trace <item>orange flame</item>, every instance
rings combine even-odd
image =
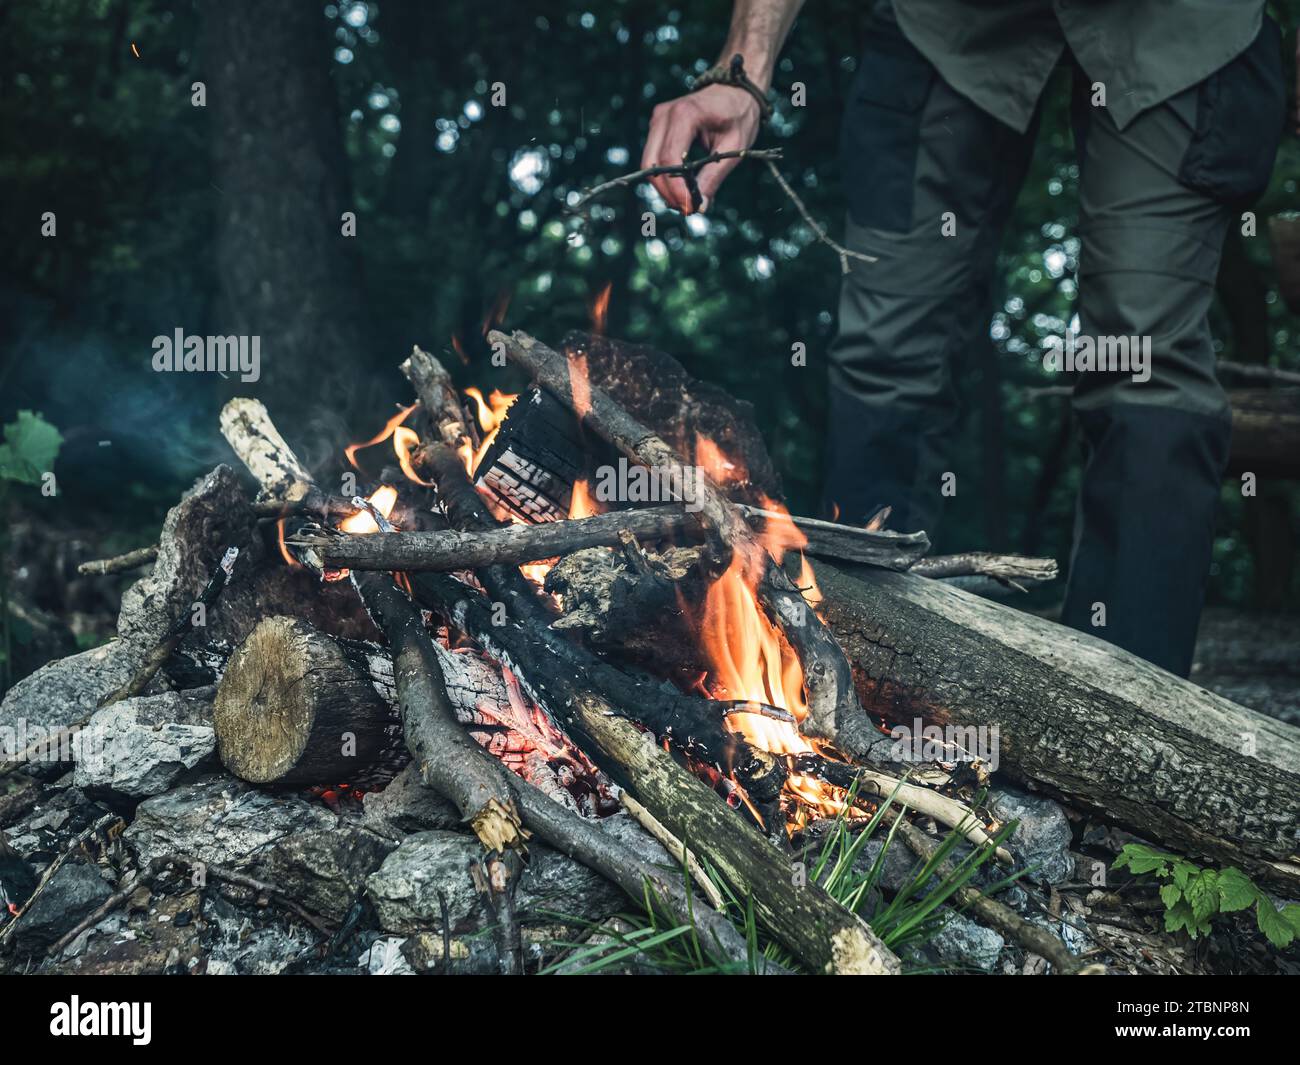
[[[726,572],[708,588],[699,629],[700,644],[709,668],[708,691],[714,698],[757,701],[788,710],[797,723],[779,721],[757,714],[731,714],[727,725],[755,747],[779,755],[813,753],[816,749],[797,727],[809,714],[804,673],[798,656],[759,604],[756,590],[770,554],[779,562],[786,550],[803,548],[807,539],[780,504],[764,496],[763,507],[771,513],[759,538],[763,552],[736,554]],[[842,791],[814,777],[792,775],[787,779],[786,792],[797,800],[791,814],[796,825],[805,822],[809,815],[833,816],[843,810]],[[697,461],[727,470],[737,469],[710,440],[697,439]],[[822,599],[811,567],[803,557],[799,585],[811,609]]]
[[[384,428],[374,437],[367,441],[349,445],[343,450],[348,461],[355,469],[360,469],[355,457],[357,452],[383,442],[393,435],[397,427],[401,425],[418,404],[413,404],[401,410],[386,422]]]
[[[568,518],[572,519],[588,517],[601,513],[603,509],[593,497],[587,479],[580,479],[573,486]]]
[[[476,408],[476,415],[482,435],[482,441],[477,449],[464,448],[461,456],[466,459],[467,472],[472,476],[479,463],[491,445],[512,403],[518,398],[518,394],[506,394],[497,389],[493,390],[488,398],[484,398],[482,393],[477,387],[469,387],[463,391],[473,400]]]
[[[379,527],[373,516],[367,510],[360,510],[339,522],[339,529],[344,532],[358,534],[378,533]],[[381,485],[368,499],[371,505],[386,518],[390,516],[397,500],[398,494],[396,488],[388,485]]]
[[[714,484],[723,485],[743,483],[748,480],[748,469],[740,462],[729,457],[709,438],[697,433],[695,441],[695,451],[694,460],[705,472]]]
[[[286,523],[287,519],[282,517],[277,520],[277,538],[279,550],[286,563],[292,567],[297,567],[303,565],[292,554],[288,549],[285,540]]]

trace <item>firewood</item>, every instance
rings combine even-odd
[[[280,616],[265,618],[229,660],[214,703],[214,722],[219,754],[224,765],[239,778],[258,784],[328,785],[373,779],[377,767],[388,767],[390,777],[400,766],[403,743],[400,719],[377,690],[362,652],[319,632],[301,620]]]
[[[151,563],[158,557],[158,545],[145,546],[114,557],[83,562],[78,565],[77,572],[83,575],[105,575],[129,571]]]
[[[698,539],[702,531],[694,516],[677,503],[648,508],[620,510],[585,518],[495,527],[479,531],[403,532],[325,537],[303,534],[288,539],[289,545],[312,547],[329,566],[410,571],[452,571],[496,564],[517,564],[559,557],[587,547],[617,545],[624,530],[642,542],[677,538]],[[899,570],[922,564],[928,576],[985,573],[1005,579],[1045,580],[1056,574],[1054,561],[973,553],[941,559],[920,559],[929,544],[923,533],[901,534],[865,530],[798,516],[787,519],[768,510],[741,505],[740,512],[757,533],[778,517],[791,522],[809,539],[803,550],[815,556],[870,564]]]
[[[1098,639],[929,580],[864,567],[850,574],[825,564],[818,568],[822,615],[849,655],[861,698],[872,713],[912,728],[917,718],[939,726],[994,730],[999,772],[1078,807],[1095,812],[1162,846],[1237,867],[1284,892],[1300,888],[1300,730],[1214,695]]]
[[[359,593],[390,644],[406,740],[427,784],[453,802],[462,812],[489,854],[523,846],[525,838],[509,787],[508,770],[474,744],[457,723],[449,704],[439,662],[417,613],[387,574],[363,573],[354,578]],[[277,431],[264,407],[254,400],[231,400],[221,414],[223,432],[246,466],[268,492],[287,499],[308,497],[317,490],[311,476]]]
[[[630,791],[675,836],[692,844],[738,891],[752,898],[758,914],[800,961],[815,972],[891,974],[902,972],[899,961],[861,919],[841,906],[813,882],[800,884],[788,857],[728,809],[713,791],[687,772],[624,715],[625,711],[586,687],[585,679],[547,666],[553,658],[530,631],[511,621],[495,625],[491,608],[483,598],[452,578],[425,574],[415,586],[454,625],[510,669],[528,691],[606,771]]]
[[[1002,582],[1027,582],[1034,583],[1050,581],[1058,577],[1058,566],[1054,559],[1029,558],[1024,556],[992,554],[981,552],[968,552],[959,554],[921,558],[907,571],[915,575],[934,579],[961,576],[986,576]]]
[[[749,956],[746,942],[723,916],[695,901],[678,878],[668,876],[639,860],[635,853],[582,816],[562,806],[526,782],[509,775],[510,804],[499,803],[498,816],[485,820],[484,825],[500,825],[502,837],[510,835],[510,813],[517,805],[528,827],[551,845],[585,863],[620,886],[637,903],[644,902],[648,885],[655,903],[680,922],[695,921],[702,932],[701,945],[708,954],[730,964],[744,963]],[[448,751],[434,766],[421,752],[434,753],[445,736],[454,751],[464,752],[465,761],[499,763],[470,740],[466,749],[450,738],[444,704],[441,700],[427,648],[431,647],[411,604],[381,574],[364,574],[355,579],[360,587],[370,591],[375,610],[392,631],[396,676],[407,743],[421,767],[423,781],[453,803],[471,781]],[[273,471],[302,466],[266,417],[271,433],[259,433],[257,440],[278,439],[288,456],[263,455],[258,468]],[[453,460],[457,418],[445,408],[432,406],[427,409],[441,417],[440,441]],[[230,442],[239,454],[247,437],[235,433]],[[516,825],[512,833],[522,841],[522,832]],[[268,490],[275,491],[275,485],[263,483]]]

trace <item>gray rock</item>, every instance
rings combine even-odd
[[[141,655],[126,644],[118,640],[45,665],[10,689],[0,704],[0,745],[6,756],[15,747],[22,749],[38,738],[32,730],[61,728],[93,714],[100,699],[130,679],[141,660]]]
[[[58,869],[42,891],[36,896],[20,919],[14,933],[20,952],[39,952],[49,947],[110,896],[112,891],[95,866],[76,860],[69,860]]]
[[[422,784],[417,765],[412,761],[381,791],[367,793],[363,799],[363,824],[371,830],[398,841],[412,833],[438,829],[459,829],[463,820],[454,805]]]
[[[943,927],[929,943],[942,960],[950,964],[991,972],[996,968],[999,956],[1005,944],[1004,938],[995,931],[980,925],[961,914],[953,912],[949,914]]]
[[[338,825],[338,817],[323,807],[292,796],[270,795],[226,774],[214,773],[141,802],[134,821],[124,835],[143,867],[156,858],[182,855],[208,864],[245,867],[250,859],[265,860],[274,846],[294,834],[332,829]]]
[[[77,736],[75,783],[90,793],[108,793],[136,798],[156,795],[169,789],[183,773],[211,757],[215,749],[215,734],[211,722],[211,701],[207,698],[170,692],[159,695],[128,699],[99,711]]]
[[[274,844],[264,864],[267,878],[310,911],[340,921],[365,888],[367,877],[378,869],[396,844],[352,822],[343,822],[333,828],[296,832],[281,839]]]
[[[919,861],[899,836],[889,845],[877,884],[892,893],[900,891],[909,884],[917,868]],[[854,872],[864,874],[871,870],[879,858],[888,834],[886,829],[882,828],[865,843],[854,866]]]
[[[442,925],[439,892],[445,897],[452,933],[461,934],[486,927],[493,919],[475,888],[469,868],[481,858],[481,847],[472,835],[435,830],[410,835],[367,880],[367,890],[385,931],[407,934]],[[581,921],[598,921],[627,907],[630,901],[618,888],[597,873],[544,845],[533,841],[515,901],[519,911],[554,919],[556,915]],[[622,814],[601,820],[601,825],[637,851],[645,860],[672,867],[668,854],[631,819]]]
[[[1007,844],[1017,862],[1023,866],[1034,867],[1028,879],[1053,884],[1062,883],[1070,879],[1074,872],[1074,861],[1070,852],[1072,836],[1071,826],[1062,807],[1052,800],[1026,794],[1007,787],[1001,787],[989,793],[987,804],[993,815],[1003,822],[1015,820],[1019,822]]]

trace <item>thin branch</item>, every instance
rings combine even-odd
[[[615,188],[628,188],[650,178],[658,176],[676,176],[693,179],[696,173],[705,166],[731,158],[742,159],[748,158],[769,161],[782,158],[782,148],[769,149],[743,149],[718,152],[676,165],[662,165],[643,169],[614,178],[584,191],[574,203],[566,208],[567,212],[573,214],[579,213],[589,202]]]
[[[769,170],[782,189],[795,205],[806,223],[813,229],[819,241],[832,249],[839,257],[842,274],[846,275],[850,272],[849,257],[869,264],[879,261],[875,257],[847,249],[830,238],[824,227],[813,218],[801,199],[785,179],[774,163],[768,160],[767,165]]]
[[[157,544],[137,549],[113,557],[83,562],[78,567],[77,573],[84,575],[104,575],[128,571],[150,563],[157,559],[158,551]]]
[[[696,173],[705,166],[730,158],[762,160],[785,194],[794,204],[803,219],[815,233],[817,240],[832,249],[839,258],[842,273],[847,275],[850,269],[849,258],[868,263],[879,261],[875,257],[851,250],[833,240],[822,225],[813,218],[802,200],[782,175],[775,162],[783,157],[781,148],[771,149],[746,149],[718,152],[676,165],[664,165],[646,168],[614,178],[584,191],[573,204],[566,209],[569,214],[579,213],[588,203],[614,188],[627,188],[649,178],[666,175],[684,177],[690,186],[693,201],[698,201],[698,189],[695,183]]]

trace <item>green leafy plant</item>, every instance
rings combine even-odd
[[[1125,845],[1113,864],[1112,869],[1128,868],[1135,876],[1153,875],[1161,881],[1160,896],[1165,907],[1164,921],[1167,932],[1183,930],[1193,939],[1209,933],[1214,915],[1244,911],[1254,906],[1258,927],[1272,945],[1280,949],[1288,947],[1300,933],[1300,905],[1289,904],[1278,910],[1267,896],[1240,870],[1234,867],[1204,869],[1176,855],[1158,851],[1140,844]]]
[[[890,847],[895,845],[898,818],[903,812],[892,795],[883,802],[864,827],[841,814],[810,865],[809,877],[849,910],[860,915],[890,949],[923,944],[939,932],[953,910],[943,908],[961,887],[966,886],[1016,827],[1008,824],[986,846],[973,848],[956,861],[949,876],[939,870],[967,842],[961,832],[953,831],[943,840],[932,857],[916,865],[906,885],[887,902],[878,888]],[[750,945],[747,966],[719,966],[710,960],[695,922],[679,923],[663,920],[663,908],[647,883],[643,912],[619,915],[620,928],[569,919],[564,922],[593,932],[586,942],[556,942],[551,945],[568,951],[565,956],[543,969],[542,973],[594,974],[634,958],[662,972],[697,975],[736,972],[758,972],[760,958],[796,971],[796,962],[773,938],[756,913],[751,898],[741,898],[702,856],[696,855],[725,900],[723,911]],[[893,822],[874,861],[864,870],[858,860],[867,844],[886,820]],[[1014,875],[984,889],[984,894],[993,894],[1015,879]],[[689,888],[689,871],[681,870]]]

